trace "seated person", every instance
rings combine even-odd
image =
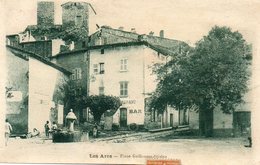
[[[57,124],[55,123],[57,122],[53,122],[52,127],[52,131],[56,131],[58,128]]]
[[[36,137],[40,135],[40,132],[35,128],[34,127],[33,132],[29,132],[27,136],[29,138]]]

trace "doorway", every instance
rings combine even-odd
[[[120,127],[127,127],[127,109],[125,108],[120,108]]]
[[[173,127],[173,114],[170,114],[170,127]]]

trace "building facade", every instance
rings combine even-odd
[[[147,108],[146,99],[149,98],[156,87],[156,75],[152,72],[153,64],[165,63],[167,59],[166,56],[149,47],[148,44],[141,42],[128,42],[130,43],[113,44],[109,46],[103,45],[96,47],[93,49],[89,49],[90,54],[89,71],[89,95],[109,95],[118,96],[122,102],[122,105],[110,119],[105,119],[111,123],[117,124],[121,127],[127,127],[131,124],[141,125],[145,125],[145,117],[147,112],[150,113]],[[165,115],[165,122],[167,119]]]
[[[6,46],[7,67],[6,98],[7,111],[6,118],[9,119],[13,126],[13,134],[25,134],[32,131],[36,127],[40,132],[44,132],[44,125],[47,120],[51,122],[55,121],[59,124],[63,124],[64,102],[65,93],[62,89],[66,83],[69,76],[70,72],[38,55],[21,49],[10,46]]]
[[[74,51],[63,53],[61,53],[57,55],[52,57],[51,60],[52,62],[57,64],[65,68],[71,72],[70,79],[70,89],[73,93],[74,97],[85,95],[85,97],[88,93],[88,89],[89,83],[88,85],[89,75],[89,52],[85,50],[81,50],[83,51]],[[79,121],[82,122],[84,121],[82,109],[75,109],[74,107],[74,112],[76,115]]]

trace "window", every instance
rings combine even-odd
[[[100,63],[100,74],[104,74],[105,70],[104,69],[104,63]]]
[[[99,87],[99,95],[104,95],[104,87]]]
[[[72,71],[71,77],[70,75],[71,80],[75,80],[76,78],[76,70],[74,68]]]
[[[120,96],[123,97],[127,97],[128,95],[128,82],[124,81],[122,82],[120,82]]]
[[[82,26],[82,22],[83,22],[82,16],[76,16],[75,25],[78,26]]]
[[[76,71],[76,79],[81,79],[82,74],[81,73],[81,68],[77,68]]]
[[[76,68],[72,70],[72,72],[71,79],[74,80],[81,79],[82,77],[81,68]]]
[[[127,71],[127,59],[121,59],[120,66],[120,71]]]
[[[93,72],[94,74],[98,74],[98,64],[93,64]]]

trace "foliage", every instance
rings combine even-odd
[[[81,27],[77,27],[74,25],[70,25],[70,24],[65,27],[57,26],[44,26],[30,27],[31,32],[33,36],[45,36],[49,38],[50,39],[61,39],[69,43],[72,41],[76,42],[77,41],[84,41],[88,38],[88,34],[87,27],[83,26]]]
[[[204,129],[203,131],[205,134],[205,129],[212,130],[213,128],[213,109],[218,105],[224,113],[231,113],[237,105],[243,102],[243,95],[246,94],[248,82],[250,75],[250,67],[252,56],[249,45],[245,41],[239,32],[232,32],[230,28],[215,26],[205,37],[197,43],[194,50],[189,50],[187,54],[183,55],[178,55],[165,65],[156,70],[159,80],[156,90],[152,97],[151,106],[153,108],[159,109],[168,104],[180,109],[187,108],[193,106],[197,106],[200,114],[200,121],[205,121],[200,123],[200,129]]]
[[[111,110],[115,112],[122,104],[119,98],[114,96],[98,95],[91,95],[93,96],[88,96],[84,98],[83,99],[84,105],[87,107],[89,107],[94,117],[95,122],[99,123],[102,115],[108,110]]]

